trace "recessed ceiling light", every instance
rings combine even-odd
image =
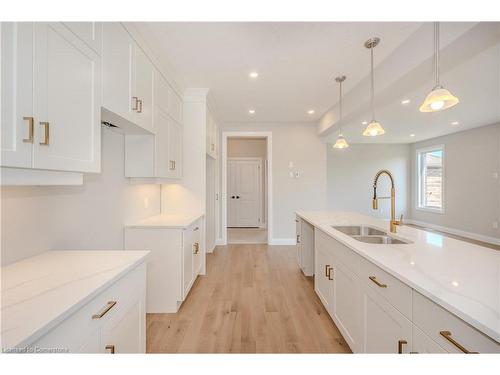
[[[450,124],[453,125],[459,125],[459,122],[458,121],[454,121]]]
[[[247,113],[251,114],[255,114],[255,110],[253,109],[251,109],[247,111],[249,112]]]
[[[456,281],[452,281],[452,285],[455,287],[458,287],[459,285],[460,284]]]
[[[369,123],[367,121],[363,121],[362,124],[362,125],[366,125]]]
[[[410,99],[405,99],[401,101],[401,104],[405,105],[409,103],[410,103]]]
[[[259,72],[251,72],[249,75],[250,78],[257,78],[259,74],[257,73]]]
[[[315,110],[313,109],[311,109],[306,112],[311,115],[315,113]]]
[[[415,137],[415,134],[411,133],[413,134],[410,134],[410,137]]]

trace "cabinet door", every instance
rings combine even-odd
[[[412,353],[420,353],[424,354],[437,353],[448,353],[433,340],[417,327],[414,325],[412,325]]]
[[[100,352],[113,353],[145,353],[145,308],[144,297],[142,297],[131,306],[124,315],[105,326],[102,331]]]
[[[32,165],[33,131],[34,126],[33,95],[33,23],[22,23],[2,22],[0,32],[1,36],[0,43],[1,76],[0,74],[1,89],[1,166],[30,168]]]
[[[358,277],[343,264],[334,260],[333,270],[330,272],[334,279],[333,284],[331,311],[332,316],[336,323],[344,338],[352,350],[356,352],[362,350],[361,335],[361,310],[362,306],[361,299],[361,282]]]
[[[166,79],[159,72],[155,70],[154,75],[154,106],[160,108],[163,112],[168,113],[169,109],[169,92],[170,88]]]
[[[332,281],[333,279],[331,273],[332,264],[330,255],[326,250],[321,247],[316,247],[316,262],[314,279],[315,283],[315,290],[326,309],[330,312],[330,306],[332,299],[333,288]]]
[[[412,323],[395,308],[387,302],[385,298],[368,286],[364,285],[362,289],[363,348],[363,353],[409,353],[411,346],[411,339]]]
[[[183,143],[182,127],[177,123],[175,121],[169,120],[168,125],[169,130],[168,133],[168,137],[169,167],[169,177],[174,178],[182,178],[182,141]]]
[[[136,124],[149,131],[153,131],[153,90],[154,68],[151,62],[142,50],[142,49],[135,45],[135,91],[134,96],[138,98],[138,107],[136,113]]]
[[[158,107],[155,107],[154,112],[155,145],[154,165],[155,177],[169,177],[170,172],[169,167],[170,169],[169,136],[169,124],[172,120]]]
[[[197,222],[193,230],[193,281],[197,279],[195,278],[200,274],[201,270],[202,261],[202,252],[201,233],[201,229],[200,222]]]
[[[298,264],[301,269],[302,267],[302,261],[301,256],[302,250],[301,231],[301,226],[302,220],[298,217],[296,217],[295,221],[296,225],[296,229],[297,257]]]
[[[102,22],[64,22],[65,26],[67,27],[81,39],[90,47],[101,56],[102,48]]]
[[[35,40],[34,79],[35,119],[34,168],[88,172],[100,172],[100,138],[101,134],[100,113],[100,57],[74,34],[60,23],[36,23],[34,35]]]
[[[193,281],[193,233],[191,229],[184,230],[183,253],[183,258],[182,262],[183,266],[183,300],[186,298],[192,285]]]
[[[128,120],[134,122],[135,115],[136,101],[133,97],[134,81],[133,76],[134,68],[133,63],[134,43],[130,36],[120,23],[112,22],[106,22],[103,26],[102,72],[103,76],[102,80],[103,90],[102,106]]]

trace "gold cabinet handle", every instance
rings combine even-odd
[[[329,275],[330,265],[325,265],[325,277],[328,278],[329,278]]]
[[[106,345],[105,349],[107,350],[105,351],[109,351],[109,354],[115,354],[115,346],[113,345]]]
[[[40,145],[44,145],[48,146],[49,145],[50,133],[49,126],[50,126],[49,122],[40,122],[38,123],[42,126],[44,126],[44,141],[39,143]]]
[[[143,104],[142,99],[140,99],[136,102],[138,102],[138,106],[137,113],[142,113],[142,109],[143,105],[142,107]]]
[[[26,143],[33,143],[34,137],[34,118],[32,117],[23,117],[23,121],[28,121],[28,129],[29,135],[28,133],[28,138],[23,139],[23,142]]]
[[[199,243],[197,242],[196,241],[193,245],[193,252],[194,254],[198,254],[199,250]]]
[[[403,354],[403,345],[407,344],[407,341],[405,340],[399,340],[398,343],[398,354]]]
[[[333,278],[331,278],[332,274],[331,276],[331,271],[334,271],[333,267],[329,267],[328,275],[328,279],[331,281],[333,281]]]
[[[297,243],[298,244],[302,243],[300,241],[300,235],[298,234],[296,235],[297,239],[296,241]]]
[[[198,231],[199,229],[199,227],[196,227],[192,230],[194,231]]]
[[[439,331],[440,335],[442,336],[448,341],[461,351],[466,354],[478,354],[478,352],[472,352],[468,350],[463,346],[451,337],[452,335],[453,334],[449,331]]]
[[[369,279],[373,282],[378,286],[382,288],[387,288],[387,285],[385,284],[380,283],[376,278],[376,276],[369,276]]]
[[[92,319],[99,319],[103,317],[105,315],[115,306],[117,302],[115,301],[109,301],[104,309],[98,314],[94,314],[92,317]]]
[[[134,96],[132,98],[134,105],[133,103],[132,109],[133,111],[137,111],[138,109],[138,97]]]
[[[175,162],[174,160],[170,160],[170,165],[169,169],[171,170],[175,170]]]

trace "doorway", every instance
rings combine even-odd
[[[221,209],[222,217],[222,240],[223,244],[232,243],[269,243],[272,231],[271,212],[272,203],[270,169],[272,164],[271,157],[271,132],[222,132],[222,205]]]

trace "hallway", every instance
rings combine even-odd
[[[226,246],[218,246],[213,254],[207,254],[207,276],[200,276],[177,314],[147,314],[147,353],[343,353],[351,352],[314,292],[312,278],[304,278],[297,265],[295,248],[290,246],[278,246],[233,244]]]

